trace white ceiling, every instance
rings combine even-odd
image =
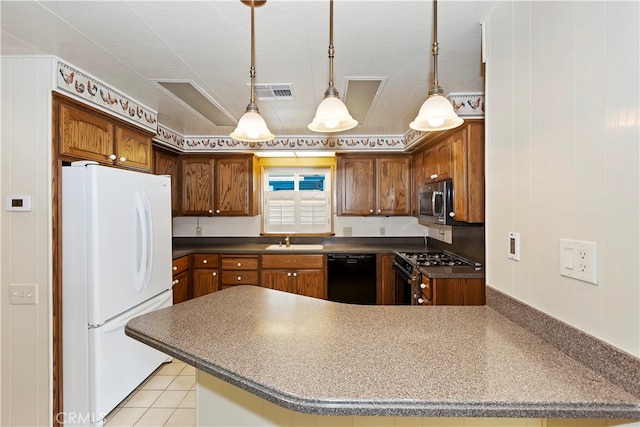
[[[234,126],[215,126],[160,89],[155,80],[191,80],[236,121],[242,116],[249,101],[250,31],[250,9],[238,0],[203,1],[1,1],[1,54],[6,55],[53,54],[157,112],[159,123],[185,136],[210,136],[229,135]],[[367,121],[346,133],[352,135],[402,135],[408,130],[432,83],[432,1],[369,0],[334,0],[334,83],[343,98],[346,78],[363,77],[387,78],[386,82]],[[265,6],[256,9],[256,84],[292,83],[294,97],[291,101],[256,101],[270,129],[277,136],[313,134],[306,129],[328,85],[329,0],[268,0]],[[438,4],[439,80],[445,94],[484,92],[481,56],[481,23],[496,1],[439,0]]]

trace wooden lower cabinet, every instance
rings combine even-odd
[[[172,284],[173,296],[173,305],[178,304],[191,298],[189,282],[189,255],[173,260],[172,264],[173,280]]]
[[[327,299],[326,256],[319,254],[315,255],[261,255],[261,262],[262,266],[260,279],[261,286],[268,288],[279,290],[322,299]]]
[[[417,295],[417,301],[418,305],[486,305],[485,286],[485,280],[474,278],[430,278],[422,274],[419,286],[421,290],[421,295]]]
[[[225,289],[232,286],[241,285],[259,285],[259,255],[220,255],[220,264],[221,276],[220,289]]]
[[[376,260],[377,274],[376,304],[381,305],[391,305],[395,304],[395,272],[393,267],[394,253],[389,254],[377,254]]]
[[[218,262],[219,256],[216,254],[193,254],[191,259],[192,273],[192,297],[195,298],[215,292],[219,289],[219,280]]]

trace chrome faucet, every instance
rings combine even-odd
[[[290,239],[289,235],[286,235],[285,240],[285,245],[288,249],[290,246]]]

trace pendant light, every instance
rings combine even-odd
[[[443,91],[438,82],[438,62],[437,58],[439,49],[437,38],[437,0],[433,0],[433,43],[432,47],[434,76],[433,85],[429,92],[428,98],[422,105],[416,118],[409,125],[411,129],[422,131],[437,131],[449,129],[459,126],[463,123],[463,119],[456,114],[451,103],[442,95]]]
[[[243,4],[251,6],[251,56],[250,79],[250,102],[247,107],[245,114],[241,117],[235,130],[230,135],[231,138],[242,141],[257,142],[262,142],[271,140],[275,137],[269,130],[255,103],[255,78],[256,74],[255,69],[255,31],[254,26],[255,16],[255,7],[263,6],[266,0],[241,0]]]
[[[329,44],[328,54],[329,56],[329,84],[327,89],[324,94],[324,98],[317,108],[316,114],[313,120],[308,126],[309,130],[316,132],[330,133],[344,131],[354,128],[358,123],[349,113],[347,107],[340,99],[339,94],[333,84],[333,61],[335,50],[333,44],[333,0],[330,0],[330,21]]]

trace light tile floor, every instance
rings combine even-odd
[[[175,359],[170,363],[164,364],[160,367],[106,417],[105,427],[155,426],[195,426],[195,368]]]

